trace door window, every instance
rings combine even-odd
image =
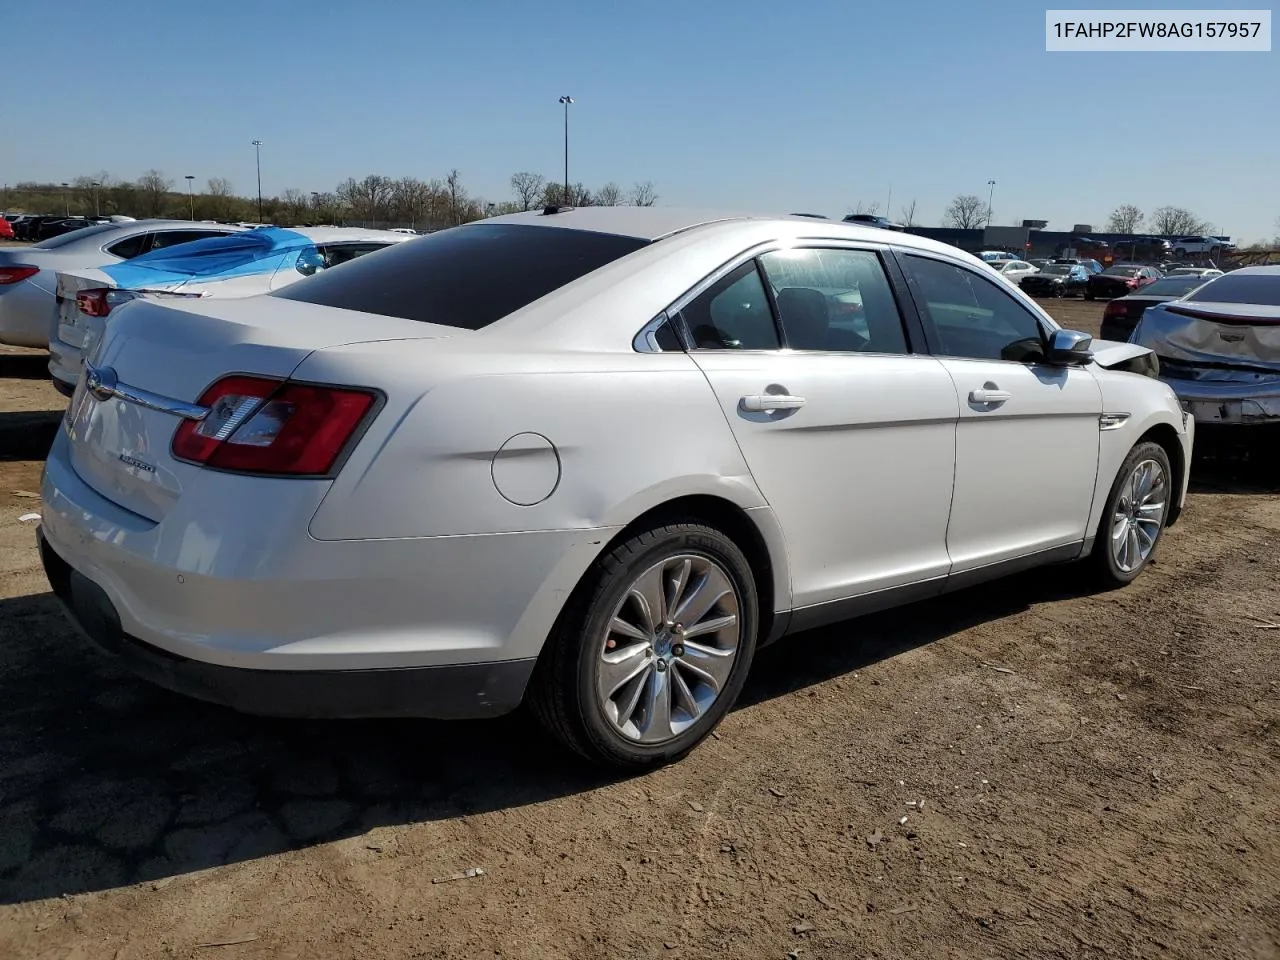
[[[696,349],[777,350],[781,344],[768,298],[755,261],[748,261],[717,281],[680,311]]]
[[[151,233],[139,233],[119,241],[107,248],[107,252],[123,259],[132,259],[150,248]]]
[[[773,292],[787,348],[799,350],[901,354],[910,353],[898,307],[879,257],[873,251],[807,248],[769,252],[759,259]]]
[[[933,327],[940,354],[951,357],[1031,363],[1043,360],[1043,333],[1039,319],[993,282],[967,269],[941,261],[919,256],[905,258],[910,285],[925,323]]]

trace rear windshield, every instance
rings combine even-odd
[[[1150,296],[1161,296],[1180,297],[1206,282],[1203,277],[1188,275],[1179,275],[1159,279],[1140,289],[1140,295],[1145,297]]]
[[[1137,268],[1130,267],[1112,266],[1102,272],[1107,275],[1118,276],[1135,276],[1138,272]]]
[[[110,223],[84,227],[40,242],[34,245],[34,249],[54,249],[100,233],[108,232],[118,228],[118,224]]]
[[[591,231],[512,224],[474,224],[441,231],[322,272],[270,295],[314,304],[475,330],[481,329],[565,285],[647,245],[647,240]]]
[[[1280,271],[1267,274],[1229,274],[1211,280],[1191,299],[1196,302],[1209,303],[1229,303],[1280,306]]]
[[[1071,273],[1073,269],[1072,265],[1050,264],[1044,267],[1041,272],[1052,275],[1067,275]]]

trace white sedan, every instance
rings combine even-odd
[[[51,312],[55,301],[57,272],[116,263],[156,250],[241,230],[239,226],[201,222],[167,220],[124,220],[83,228],[30,246],[0,250],[0,343],[45,349],[48,345]]]
[[[84,351],[102,331],[114,307],[142,295],[228,298],[252,296],[280,288],[317,272],[411,238],[401,233],[358,228],[314,227],[310,228],[258,228],[163,248],[124,262],[56,272],[55,303],[48,340],[50,355],[49,370],[54,387],[69,397],[80,375]]]
[[[1083,560],[1108,584],[1136,578],[1184,505],[1194,428],[1142,349],[1061,329],[1031,301],[960,250],[908,234],[800,217],[734,217],[660,208],[592,208],[510,215],[439,232],[245,301],[131,302],[118,310],[92,354],[46,464],[40,544],[50,583],[88,634],[158,684],[252,712],[304,716],[488,717],[527,702],[561,741],[597,762],[632,768],[675,759],[708,735],[738,696],[756,648],[785,634],[941,593],[1036,565]]]
[[[1017,260],[1002,260],[1000,261],[987,261],[988,266],[1015,286],[1024,278],[1039,273],[1039,268],[1025,261]]]

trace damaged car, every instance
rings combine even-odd
[[[1149,348],[1158,358],[1161,378],[1173,388],[1183,406],[1199,423],[1248,425],[1280,423],[1280,266],[1242,268],[1206,282],[1184,298],[1146,308],[1131,340],[1136,344]]]

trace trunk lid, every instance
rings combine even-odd
[[[1280,307],[1264,305],[1175,301],[1156,305],[1146,310],[1133,337],[1134,341],[1150,348],[1159,356],[1187,364],[1227,370],[1231,368],[1280,372]]]
[[[82,348],[89,338],[91,327],[96,333],[101,334],[101,322],[99,318],[88,317],[81,313],[76,302],[76,296],[80,291],[88,289],[114,288],[115,284],[108,275],[97,269],[85,269],[73,272],[57,272],[55,290],[56,335],[58,339],[72,347]],[[96,325],[90,321],[98,320]]]
[[[169,401],[193,404],[215,380],[234,373],[284,379],[314,350],[360,342],[431,338],[457,334],[459,329],[335,309],[269,297],[256,297],[243,300],[191,301],[177,305],[139,299],[114,310],[102,336],[85,354],[97,370],[110,370],[122,388],[141,390]],[[65,418],[74,471],[101,495],[148,520],[159,521],[205,469],[173,458],[169,447],[181,417],[114,395],[102,400],[88,391],[82,377]]]

